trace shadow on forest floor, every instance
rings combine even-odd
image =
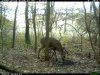
[[[57,66],[55,65],[64,66],[71,66],[76,64],[76,62],[74,62],[71,60],[67,60],[69,59],[65,60],[63,63],[60,61],[54,62],[53,65],[54,65]]]

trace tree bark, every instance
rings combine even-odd
[[[91,19],[88,26],[87,22],[87,18],[86,15],[87,17],[86,13],[86,9],[83,1],[83,5],[85,12],[84,11],[85,19],[85,23],[87,31],[89,36],[89,40],[93,51],[95,56],[96,56],[95,48],[94,48],[91,37],[90,29]]]
[[[15,10],[15,13],[14,21],[13,32],[13,40],[12,47],[13,49],[15,45],[15,41],[16,31],[16,19],[18,7],[18,2]]]
[[[2,17],[2,4],[0,2],[1,6],[1,11],[0,9],[1,12],[0,23],[1,35],[1,49],[3,52],[3,29],[2,20],[3,22]]]
[[[93,0],[93,7],[95,18],[96,24],[98,28],[99,37],[98,42],[99,43],[98,46],[100,50],[100,2],[99,5],[99,18],[97,15],[96,10],[95,1]]]
[[[37,39],[36,26],[35,20],[36,14],[36,3],[35,1],[34,13],[33,15],[33,4],[31,8],[32,14],[32,19],[34,31],[35,37],[35,54],[37,50]]]
[[[49,38],[49,30],[50,32],[49,28],[50,16],[50,2],[47,2],[46,13],[46,35],[47,45],[45,49],[45,60],[47,60],[48,61],[50,57],[49,56],[48,46],[49,44],[48,40]]]
[[[26,24],[25,37],[25,42],[26,44],[30,44],[30,38],[29,31],[29,27],[28,14],[28,1],[26,1],[26,2],[25,15]]]

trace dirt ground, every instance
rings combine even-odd
[[[57,60],[56,62],[54,57],[48,62],[49,61],[44,61],[43,58],[43,52],[40,54],[41,58],[39,59],[38,60],[36,55],[35,57],[35,54],[32,49],[28,50],[30,49],[26,50],[16,49],[6,49],[2,52],[4,53],[0,53],[0,64],[6,65],[6,66],[19,71],[26,73],[83,73],[98,72],[100,73],[100,65],[92,58],[90,59],[86,57],[81,55],[81,54],[72,53],[66,54],[66,59],[64,63],[61,63],[61,59],[59,53],[57,54],[58,56],[57,55],[58,59],[58,62]],[[5,73],[5,71],[1,70],[0,69],[0,73]]]

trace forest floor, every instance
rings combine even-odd
[[[90,59],[85,56],[84,57],[82,52],[78,53],[80,54],[75,54],[78,52],[74,53],[76,52],[69,52],[69,54],[66,54],[66,57],[65,64],[61,64],[61,59],[58,53],[58,57],[57,55],[59,62],[57,62],[56,63],[55,58],[53,58],[48,62],[43,60],[43,52],[40,53],[41,58],[39,59],[38,60],[36,55],[35,57],[35,54],[32,48],[28,49],[22,48],[8,49],[10,48],[4,48],[2,52],[0,52],[0,64],[4,65],[13,69],[26,73],[83,73],[98,72],[100,73],[100,65],[92,58]],[[6,71],[0,70],[0,74],[2,71],[3,73]]]

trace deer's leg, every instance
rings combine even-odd
[[[57,61],[58,61],[55,49],[54,52],[54,53],[56,60]]]
[[[63,51],[60,52],[60,54],[63,62],[65,59],[65,55]]]
[[[39,56],[40,52],[44,47],[43,46],[39,49],[38,54],[38,60],[40,57]]]

